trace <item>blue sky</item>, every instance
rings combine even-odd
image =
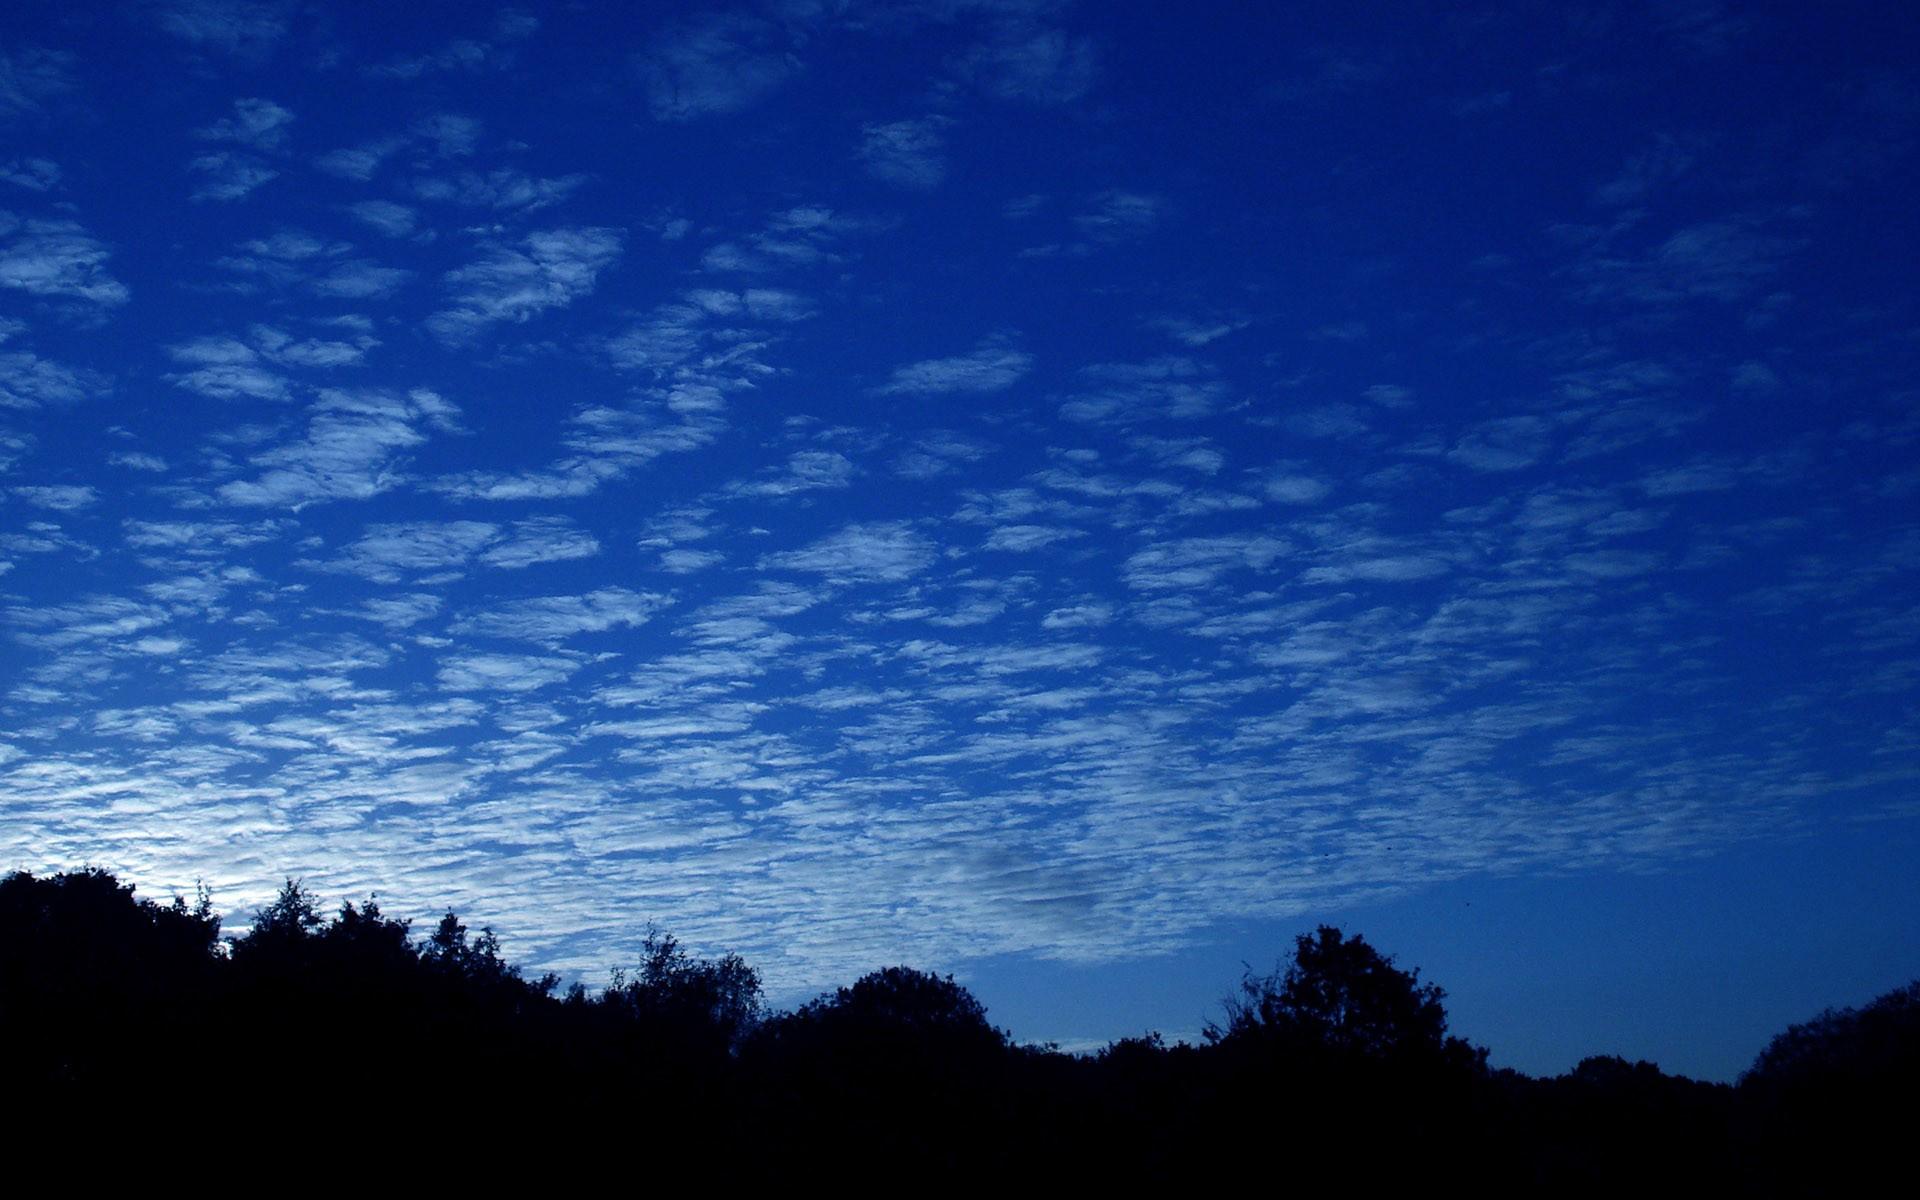
[[[159,1],[12,5],[0,28],[0,866],[41,870],[101,863],[156,895],[206,880],[223,910],[245,912],[295,875],[333,902],[377,889],[390,910],[492,922],[517,961],[601,979],[653,919],[701,951],[744,953],[786,1002],[892,961],[958,973],[1020,1037],[1085,1046],[1152,1027],[1192,1036],[1247,961],[1264,968],[1314,922],[1340,919],[1452,989],[1456,1027],[1535,1072],[1608,1051],[1726,1078],[1781,1025],[1916,976],[1920,593],[1915,20],[1892,5],[1724,7],[1704,0],[1577,6],[1088,5],[1024,0],[486,8]]]

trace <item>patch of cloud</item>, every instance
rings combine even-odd
[[[853,523],[801,549],[763,555],[760,561],[760,568],[819,575],[836,584],[900,582],[929,568],[938,555],[932,542],[907,522]]]
[[[681,122],[742,111],[770,94],[799,71],[799,61],[786,47],[787,40],[778,24],[743,13],[708,13],[682,21],[660,34],[635,62],[649,111],[656,121]]]
[[[414,196],[424,201],[455,204],[470,207],[533,212],[562,203],[587,181],[587,175],[577,173],[555,178],[537,178],[515,168],[501,168],[485,173],[467,171],[447,176],[422,176],[412,180],[411,189]]]
[[[390,296],[412,278],[411,270],[386,266],[369,259],[354,259],[338,264],[310,282],[309,287],[315,294],[337,299],[381,299]]]
[[[396,238],[410,237],[419,228],[419,218],[417,210],[394,201],[376,199],[357,202],[349,206],[348,211],[353,217],[387,237]]]
[[[1013,524],[992,529],[983,546],[986,550],[1019,553],[1029,553],[1041,550],[1062,542],[1085,536],[1085,531],[1076,528],[1030,524]]]
[[[763,229],[740,240],[727,240],[710,246],[700,259],[704,270],[729,273],[763,273],[789,268],[838,263],[844,258],[832,248],[840,238],[876,227],[876,223],[836,212],[820,205],[800,205],[771,214]]]
[[[243,199],[258,188],[278,177],[280,172],[253,155],[229,151],[219,151],[194,157],[189,166],[201,177],[190,197],[196,201],[234,202]]]
[[[256,399],[282,402],[291,398],[291,383],[286,368],[334,368],[361,364],[367,351],[378,344],[369,334],[348,341],[296,337],[274,326],[254,325],[245,339],[226,335],[204,337],[168,348],[169,356],[190,369],[165,377],[176,386],[218,400]]]
[[[1476,471],[1495,473],[1515,471],[1531,466],[1542,458],[1551,446],[1552,424],[1544,418],[1530,415],[1515,415],[1482,422],[1459,439],[1446,455],[1449,461]]]
[[[1284,539],[1265,534],[1251,533],[1206,537],[1191,537],[1156,543],[1131,555],[1125,564],[1124,576],[1129,586],[1146,591],[1210,587],[1228,573],[1241,570],[1265,572],[1292,549]]]
[[[160,474],[166,473],[169,469],[169,465],[165,459],[157,455],[141,452],[120,451],[107,454],[106,462],[110,465],[117,466],[127,469]]]
[[[98,502],[99,495],[96,489],[87,485],[20,485],[11,487],[9,491],[23,502],[33,506],[54,511],[69,512],[90,507]]]
[[[886,183],[913,190],[930,190],[943,182],[947,175],[944,130],[953,123],[950,118],[935,115],[921,118],[864,126],[857,155],[870,174]]]
[[[84,368],[74,368],[48,360],[28,350],[0,350],[0,408],[27,410],[74,404],[105,392],[109,386],[106,377]]]
[[[284,147],[295,114],[275,103],[262,98],[242,98],[234,101],[232,114],[198,130],[195,136],[207,140],[230,142],[259,151],[277,151]]]
[[[442,690],[453,692],[517,693],[536,690],[563,682],[572,676],[583,665],[575,659],[550,656],[468,653],[454,656],[442,662],[436,675]]]
[[[406,146],[405,138],[391,137],[372,141],[353,147],[340,148],[318,156],[314,161],[314,166],[321,171],[341,178],[362,182],[371,180],[383,163]]]
[[[1090,90],[1098,74],[1098,52],[1094,39],[1011,15],[959,58],[957,65],[961,75],[990,96],[1045,105],[1066,103],[1080,99]]]
[[[458,431],[457,410],[435,394],[420,388],[404,396],[384,392],[326,389],[311,408],[303,436],[254,455],[252,465],[261,471],[255,478],[224,483],[214,494],[223,502],[235,505],[299,509],[323,501],[368,499],[400,485],[407,478],[402,466],[402,453],[427,441],[423,428],[449,432]]]
[[[1073,218],[1075,228],[1092,243],[1109,244],[1136,239],[1152,231],[1161,221],[1166,209],[1165,200],[1153,195],[1116,189],[1100,194],[1090,207]]]
[[[1197,349],[1208,345],[1250,326],[1252,322],[1246,319],[1208,320],[1169,315],[1153,318],[1147,324],[1188,347]]]
[[[460,343],[471,339],[484,329],[498,323],[523,323],[552,308],[563,307],[593,290],[598,275],[620,256],[622,241],[620,234],[613,229],[574,227],[533,233],[516,245],[495,244],[478,261],[449,273],[446,280],[451,306],[427,318],[427,327],[445,342]]]
[[[73,90],[75,58],[72,54],[29,45],[0,46],[0,117],[39,111],[44,101]]]
[[[290,30],[291,5],[277,0],[176,0],[158,5],[154,12],[161,29],[196,48],[230,56],[248,65],[259,65],[271,55]]]
[[[1746,216],[1696,223],[1675,231],[1653,246],[1620,247],[1623,236],[1612,231],[1562,227],[1561,238],[1581,249],[1579,257],[1570,270],[1579,298],[1592,302],[1628,303],[1664,309],[1694,301],[1733,303],[1748,299],[1766,287],[1800,244],[1796,239],[1769,232],[1762,221]]]
[[[37,296],[75,300],[104,309],[127,303],[129,290],[105,270],[111,254],[108,248],[75,222],[64,220],[21,219],[0,209],[0,286]]]
[[[886,384],[876,390],[882,394],[929,395],[961,393],[981,394],[1003,391],[1011,387],[1030,371],[1034,356],[1016,348],[1005,339],[991,338],[969,354],[924,360],[896,368]]]
[[[729,485],[724,492],[730,498],[769,498],[784,497],[806,492],[845,488],[851,483],[855,470],[853,462],[837,452],[813,450],[794,452],[783,467],[767,472],[762,479]]]
[[[1083,369],[1081,375],[1098,386],[1096,390],[1073,394],[1061,402],[1058,413],[1064,418],[1078,423],[1124,425],[1153,420],[1187,421],[1205,417],[1226,406],[1228,387],[1203,365],[1188,356],[1163,356],[1142,362],[1097,364]]]
[[[48,192],[57,187],[62,179],[62,172],[58,165],[50,160],[42,158],[16,158],[0,163],[0,181],[33,192]]]
[[[657,593],[644,593],[611,586],[583,594],[532,597],[506,602],[487,610],[467,613],[450,625],[450,633],[543,643],[557,643],[578,635],[641,626],[672,602],[670,597]]]

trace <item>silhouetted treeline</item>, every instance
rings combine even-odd
[[[1212,1180],[1289,1191],[1461,1183],[1481,1194],[1837,1194],[1848,1177],[1908,1160],[1920,1073],[1920,983],[1781,1033],[1734,1088],[1667,1075],[1651,1064],[1596,1056],[1556,1079],[1488,1068],[1486,1051],[1448,1034],[1443,992],[1337,928],[1320,927],[1272,975],[1245,977],[1200,1045],[1167,1045],[1156,1035],[1122,1040],[1089,1057],[1015,1043],[956,981],[900,966],[877,971],[789,1012],[766,1007],[756,971],[736,956],[701,960],[655,929],[644,934],[639,963],[599,990],[529,976],[501,958],[495,938],[447,914],[424,936],[369,901],[327,915],[292,881],[243,936],[225,938],[209,900],[141,901],[105,871],[0,879],[0,1080],[24,1115],[6,1126],[15,1148],[133,1138],[161,1152],[267,1165],[293,1150],[356,1163],[435,1144],[523,1162],[622,1164],[659,1182],[701,1163],[729,1181],[763,1182],[807,1176],[952,1185],[962,1181],[1113,1183],[1174,1187]]]

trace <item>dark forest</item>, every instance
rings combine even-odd
[[[619,1164],[664,1180],[698,1168],[744,1182],[799,1178],[1123,1182],[1162,1187],[1217,1180],[1285,1191],[1459,1184],[1490,1192],[1828,1194],[1906,1160],[1920,1055],[1920,980],[1857,1008],[1833,1009],[1777,1035],[1734,1086],[1696,1081],[1602,1053],[1551,1079],[1489,1067],[1487,1050],[1448,1034],[1443,991],[1357,936],[1322,925],[1269,974],[1250,973],[1230,987],[1199,1045],[1129,1037],[1088,1056],[1015,1042],[956,980],[902,966],[883,968],[787,1012],[766,1005],[756,971],[736,955],[704,960],[658,929],[639,935],[640,959],[599,990],[528,975],[502,957],[496,937],[446,914],[424,935],[369,900],[324,913],[316,897],[292,880],[241,936],[224,936],[209,896],[157,905],[98,869],[0,880],[0,1068],[20,1114],[9,1126],[19,1152],[129,1137],[156,1154],[264,1165],[321,1148],[334,1166],[438,1145],[468,1171],[502,1160]],[[237,1109],[252,1126],[223,1135],[209,1123],[216,1108]]]

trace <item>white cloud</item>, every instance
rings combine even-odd
[[[954,393],[989,393],[1009,389],[1032,368],[1032,355],[995,340],[988,340],[970,354],[925,360],[896,368],[886,385],[878,389],[883,394],[904,394],[927,395]]]
[[[111,252],[74,221],[21,220],[0,210],[0,287],[16,289],[32,295],[75,299],[106,308],[126,303],[129,290],[104,269]]]
[[[963,73],[989,94],[999,98],[1042,104],[1057,104],[1078,100],[1090,90],[1098,71],[1098,54],[1092,39],[1015,18],[1002,24],[983,42],[964,55],[959,64]]]
[[[16,158],[0,164],[0,181],[35,192],[47,192],[58,186],[63,174],[57,164],[44,158]]]
[[[405,397],[381,392],[328,389],[311,408],[304,436],[254,455],[253,466],[264,469],[252,479],[229,482],[215,490],[219,500],[236,505],[300,508],[316,502],[347,499],[364,500],[400,485],[406,478],[401,462],[401,453],[426,441],[421,426],[448,431],[455,429],[451,407],[430,393],[417,391]]]
[[[490,325],[502,322],[524,322],[549,309],[564,306],[591,292],[599,273],[620,256],[622,238],[616,230],[600,228],[563,228],[530,234],[516,246],[497,245],[471,265],[452,271],[446,278],[452,306],[429,317],[427,326],[447,342],[465,342]]]
[[[532,691],[565,681],[577,671],[581,664],[573,659],[537,655],[463,654],[444,661],[438,670],[438,680],[444,690],[452,692],[475,691],[491,693]]]
[[[835,583],[898,582],[929,568],[937,556],[933,544],[906,522],[854,523],[802,549],[766,555],[761,560],[762,568],[823,575]]]
[[[784,48],[782,34],[774,24],[744,14],[710,13],[682,22],[659,36],[637,62],[649,109],[656,121],[677,122],[741,111],[772,92],[798,70],[798,60]]]
[[[470,613],[457,620],[450,629],[456,633],[554,644],[580,634],[643,625],[672,600],[659,593],[640,593],[616,586],[578,595],[540,596],[511,601],[488,610]]]
[[[274,151],[283,147],[294,116],[290,111],[271,101],[257,98],[243,98],[235,101],[233,114],[199,130],[197,136],[207,140],[226,141],[262,151]]]
[[[156,14],[162,29],[190,44],[223,53],[252,65],[266,60],[289,31],[290,5],[270,0],[175,0],[159,7]]]
[[[858,156],[871,174],[885,182],[909,189],[925,190],[937,187],[947,176],[943,130],[952,123],[950,119],[937,116],[880,124],[869,124],[864,127]]]
[[[387,237],[404,238],[412,235],[418,227],[418,212],[411,207],[388,200],[365,200],[351,205],[348,210],[354,217]]]

